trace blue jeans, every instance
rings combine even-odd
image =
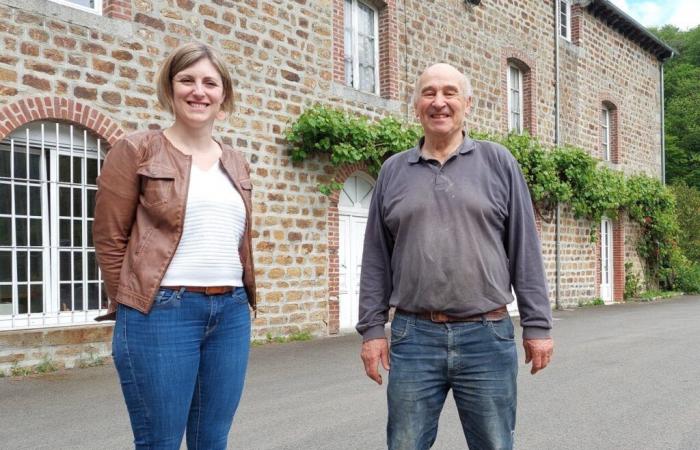
[[[387,430],[389,450],[425,450],[432,446],[437,436],[438,422],[448,391],[452,389],[467,443],[471,450],[494,449],[512,449],[516,414],[516,392],[517,358],[512,323],[509,317],[496,321],[449,323],[437,323],[397,313],[391,324],[390,370],[387,395],[389,416]]]
[[[136,449],[149,450],[179,449],[186,429],[188,449],[211,450],[226,449],[229,430],[242,393],[248,358],[250,341],[250,315],[247,296],[243,288],[236,288],[232,293],[210,296],[200,293],[162,289],[156,295],[154,306],[148,315],[119,304],[113,338],[113,356],[130,417]]]

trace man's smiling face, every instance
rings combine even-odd
[[[426,138],[446,139],[453,136],[457,133],[461,134],[463,127],[463,122],[471,105],[471,99],[464,91],[463,75],[453,67],[446,64],[437,64],[430,67],[421,75],[418,85],[414,106],[417,117],[422,125]]]

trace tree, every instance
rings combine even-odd
[[[659,29],[650,30],[679,52],[675,57],[666,62],[664,72],[666,159],[667,182],[682,181],[700,190],[700,25],[688,31],[681,31],[676,26],[667,25]]]

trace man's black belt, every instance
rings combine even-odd
[[[446,314],[442,312],[435,311],[415,313],[398,308],[396,308],[395,313],[415,317],[419,319],[428,320],[438,323],[461,322],[479,322],[483,320],[494,321],[500,320],[508,315],[507,307],[505,305],[487,312],[465,317],[459,317]]]

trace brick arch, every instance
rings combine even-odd
[[[0,108],[0,140],[4,139],[14,130],[28,123],[39,120],[55,120],[77,124],[87,128],[105,141],[111,146],[124,135],[124,131],[117,123],[95,108],[73,100],[59,97],[45,97],[25,98]]]
[[[328,328],[329,334],[337,334],[339,330],[339,213],[338,206],[340,191],[335,191],[329,197],[329,204],[327,214],[328,246]],[[343,183],[352,175],[357,172],[361,172],[368,173],[367,166],[364,162],[345,165],[337,170],[334,180]]]
[[[501,53],[502,106],[503,105],[502,124],[503,130],[508,130],[508,83],[507,79],[508,75],[508,66],[513,65],[519,69],[523,75],[523,127],[533,136],[537,136],[537,123],[536,119],[537,115],[536,88],[536,66],[534,58],[526,52],[513,47],[503,47]]]

